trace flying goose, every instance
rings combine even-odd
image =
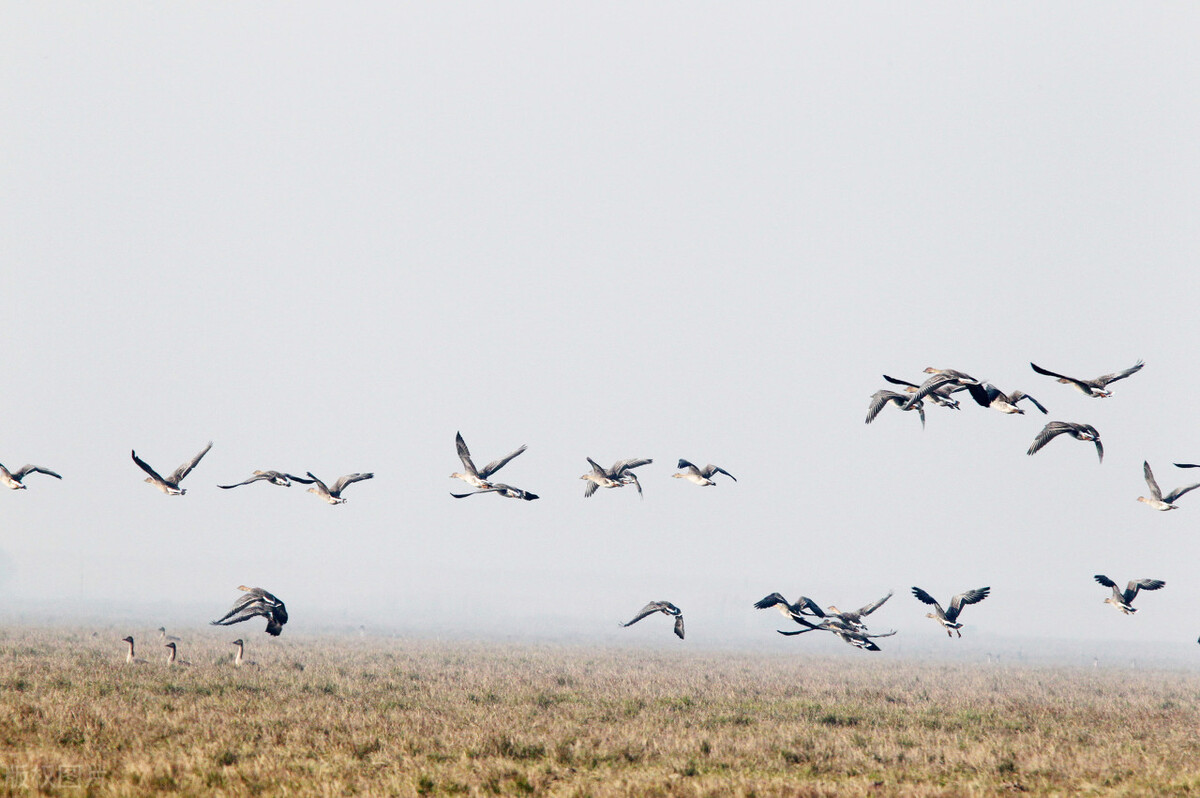
[[[454,498],[463,498],[474,495],[485,493],[493,492],[505,497],[525,500],[530,501],[540,498],[537,494],[502,483],[490,483],[490,486],[479,490],[461,494],[451,493]]]
[[[288,621],[288,615],[284,603],[267,591],[261,588],[241,585],[237,588],[248,593],[236,600],[231,610],[218,620],[210,621],[211,625],[219,625],[226,626],[245,621],[260,616],[267,619],[266,632],[273,636],[279,636],[283,627]]]
[[[1123,593],[1116,583],[1105,575],[1099,574],[1093,576],[1098,583],[1112,589],[1112,596],[1105,599],[1104,603],[1110,604],[1124,614],[1135,614],[1138,610],[1130,605],[1140,590],[1155,591],[1165,586],[1165,581],[1154,579],[1139,579],[1129,581]]]
[[[326,502],[332,505],[342,504],[347,500],[340,496],[345,488],[356,482],[374,478],[374,473],[355,473],[339,477],[331,488],[310,472],[306,472],[308,477],[315,483],[307,492],[313,493]]]
[[[972,397],[980,406],[992,408],[1006,414],[1024,414],[1023,410],[1016,405],[1021,399],[1027,399],[1045,415],[1049,412],[1036,399],[1020,390],[1015,390],[1010,394],[1005,394],[989,382],[982,385],[968,385],[967,389]]]
[[[930,391],[925,395],[932,403],[938,406],[956,410],[960,408],[960,402],[953,398],[951,394],[966,389],[963,385],[949,383]],[[890,383],[905,386],[905,392],[909,394],[916,392],[920,389],[919,385],[884,374],[883,378]]]
[[[182,666],[186,667],[192,665],[192,663],[177,658],[176,642],[168,642],[165,646],[169,651],[167,662],[167,666]]]
[[[637,488],[639,495],[642,495],[642,487],[632,469],[652,463],[653,459],[645,458],[637,458],[618,461],[609,469],[603,468],[591,458],[587,457],[588,462],[593,469],[579,478],[588,481],[584,494],[585,498],[592,496],[599,487],[610,488],[618,488],[633,483]]]
[[[775,592],[758,601],[753,606],[758,609],[767,609],[773,606],[777,607],[783,616],[803,625],[812,625],[802,619],[802,616],[819,617],[824,617],[824,613],[816,602],[802,594],[794,604],[787,602],[786,598],[779,592]]]
[[[681,478],[700,486],[712,486],[716,484],[711,478],[718,473],[728,476],[736,482],[736,478],[724,469],[712,464],[708,464],[701,469],[687,460],[680,458],[676,468],[687,469],[686,472],[672,474],[672,478]]]
[[[217,485],[222,489],[230,489],[260,481],[268,481],[274,485],[288,487],[294,482],[305,484],[312,484],[313,480],[295,476],[288,473],[271,470],[255,470],[250,478],[238,483],[229,485]]]
[[[915,586],[911,588],[913,594],[918,600],[934,607],[934,612],[926,614],[926,617],[935,619],[946,629],[948,636],[953,636],[952,632],[961,637],[962,623],[957,620],[964,606],[980,602],[989,595],[990,587],[986,587],[970,590],[953,596],[948,609],[944,609],[932,596],[920,588]]]
[[[926,419],[922,400],[909,403],[909,397],[904,394],[884,389],[874,393],[871,398],[865,423],[870,424],[888,403],[894,404],[902,410],[916,410],[924,430]]]
[[[132,636],[128,636],[122,639],[128,646],[126,662],[130,664],[148,664],[146,660],[135,656],[134,649],[134,640]]]
[[[23,478],[31,473],[40,473],[62,480],[60,475],[44,467],[28,464],[24,465],[12,473],[0,463],[0,483],[13,490],[23,490],[28,488],[23,483]]]
[[[921,384],[916,391],[912,392],[902,409],[909,410],[917,402],[934,391],[945,388],[954,389],[973,384],[978,384],[982,381],[962,372],[951,369],[939,369],[932,367],[927,367],[924,372],[932,375]]]
[[[887,595],[854,611],[840,612],[836,606],[830,605],[824,613],[826,617],[834,618],[849,627],[865,631],[866,627],[862,619],[876,610],[889,600],[895,592],[890,590]]]
[[[234,662],[234,666],[239,667],[246,666],[257,667],[258,663],[254,661],[244,659],[244,640],[240,638],[230,644],[237,647],[237,651]]]
[[[510,461],[525,451],[527,446],[523,445],[503,458],[493,461],[481,469],[476,469],[467,446],[460,432],[456,435],[456,445],[458,454],[463,464],[465,471],[452,473],[449,477],[461,479],[477,489],[489,489],[492,485],[486,480]]]
[[[658,612],[675,617],[674,634],[682,640],[684,636],[684,623],[681,610],[671,602],[665,601],[651,601],[631,620],[626,623],[619,624],[623,627],[628,627],[648,616]]]
[[[1163,511],[1178,509],[1174,502],[1190,491],[1200,487],[1200,483],[1184,487],[1176,488],[1164,496],[1161,492],[1160,488],[1155,479],[1148,461],[1144,461],[1144,477],[1151,494],[1149,498],[1140,496],[1136,499],[1156,510]]]
[[[1078,440],[1094,442],[1100,462],[1102,463],[1104,452],[1099,433],[1092,425],[1070,422],[1052,421],[1047,423],[1035,439],[1027,451],[1027,455],[1032,455],[1038,451],[1057,436],[1065,433]]]
[[[180,482],[189,474],[212,447],[211,440],[208,445],[189,461],[178,468],[167,478],[163,478],[150,466],[136,455],[136,451],[131,451],[133,461],[144,471],[149,475],[144,481],[153,485],[166,495],[183,495],[187,490],[179,486]]]
[[[1037,373],[1057,378],[1058,382],[1071,385],[1074,389],[1092,398],[1105,398],[1111,396],[1111,391],[1106,390],[1107,384],[1126,378],[1140,370],[1144,365],[1143,361],[1139,359],[1135,365],[1123,371],[1100,376],[1092,380],[1083,380],[1056,373],[1042,368],[1031,362],[1032,369]]]
[[[883,650],[873,642],[874,638],[888,637],[898,634],[896,630],[880,633],[868,633],[864,627],[859,629],[840,623],[834,619],[827,618],[815,625],[805,621],[797,619],[800,623],[810,628],[790,631],[776,630],[780,634],[786,636],[793,636],[816,630],[828,631],[838,636],[845,642],[858,648],[869,651],[878,651]]]

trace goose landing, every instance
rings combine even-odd
[[[1131,605],[1140,590],[1155,591],[1165,586],[1165,581],[1154,579],[1138,579],[1129,581],[1125,590],[1122,592],[1114,581],[1102,574],[1098,574],[1093,577],[1099,584],[1111,588],[1113,594],[1104,600],[1104,603],[1109,604],[1124,614],[1135,614],[1138,610]]]
[[[926,614],[926,617],[934,619],[945,628],[949,637],[956,633],[961,638],[961,629],[963,624],[957,620],[963,608],[968,605],[980,602],[990,594],[990,587],[985,587],[964,592],[953,596],[948,609],[944,609],[932,596],[920,588],[915,586],[911,588],[914,596],[922,602],[934,606],[934,612]]]
[[[211,621],[211,625],[219,625],[226,626],[245,621],[255,617],[263,617],[267,619],[266,633],[278,637],[289,618],[284,603],[272,594],[262,588],[239,585],[238,590],[246,591],[247,595],[240,597],[226,615],[219,619]]]

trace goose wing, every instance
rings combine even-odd
[[[1048,414],[1047,409],[1033,397],[1025,393],[1019,389],[1016,389],[1010,396],[1010,402],[1014,405],[1022,399],[1026,399],[1034,405],[1039,410],[1044,414]]]
[[[790,608],[791,606],[784,596],[778,592],[774,592],[753,604],[756,609],[766,609],[778,605],[783,605]]]
[[[856,614],[861,617],[864,617],[872,613],[880,607],[890,599],[894,593],[894,591],[889,591],[889,593],[881,598],[866,605],[859,609]]]
[[[639,467],[654,462],[649,458],[632,458],[624,460],[618,461],[612,466],[610,475],[615,478],[625,475],[632,476],[631,469]]]
[[[1152,497],[1157,500],[1163,500],[1163,496],[1160,487],[1155,479],[1148,461],[1144,461],[1144,477]]]
[[[1165,581],[1154,579],[1138,579],[1129,581],[1123,595],[1126,605],[1132,602],[1140,590],[1155,591],[1165,586]]]
[[[296,476],[289,473],[284,473],[284,476],[291,481],[297,482],[303,484],[313,484],[315,480]]]
[[[510,461],[522,453],[527,449],[527,445],[522,445],[516,450],[504,457],[487,464],[478,474],[480,477],[485,479],[492,474],[499,470]]]
[[[1000,392],[995,387],[990,384],[983,385],[973,384],[968,384],[966,387],[972,398],[981,406],[989,408],[992,402]]]
[[[63,478],[60,475],[44,467],[29,464],[25,464],[12,475],[18,480],[30,473],[41,473],[61,480]]]
[[[907,381],[891,377],[885,374],[884,373],[883,378],[890,383],[910,387],[916,389],[920,389],[917,385]]]
[[[718,473],[728,476],[735,481],[738,481],[732,474],[720,467],[712,464],[708,464],[700,471],[701,475],[707,479]]]
[[[311,479],[316,488],[323,494],[330,495],[330,492],[328,486],[311,472],[306,472],[307,476]]]
[[[1086,393],[1090,393],[1092,386],[1082,380],[1064,375],[1044,369],[1031,362],[1030,364],[1033,370],[1040,374],[1054,377],[1063,382],[1068,383],[1073,383]]]
[[[1060,434],[1067,432],[1073,429],[1073,425],[1066,422],[1051,421],[1047,423],[1032,443],[1027,451],[1027,455],[1032,455],[1038,451]]]
[[[1176,488],[1164,496],[1163,495],[1163,500],[1170,504],[1174,502],[1185,494],[1197,488],[1200,488],[1200,482],[1189,486]]]
[[[171,482],[177,484],[183,480],[196,466],[212,447],[211,440],[206,446],[189,461],[178,468],[171,476]]]
[[[599,486],[596,482],[589,480],[585,486],[585,490],[584,494],[585,498],[591,497],[597,490]]]
[[[468,448],[460,432],[456,432],[456,444],[457,452],[467,473],[474,476],[480,476],[473,462]]]
[[[131,449],[131,455],[134,462],[145,472],[156,481],[162,483],[166,482],[151,466],[137,456],[135,451]]]
[[[657,601],[651,601],[641,609],[635,617],[621,626],[627,627],[655,613],[664,611],[664,603]]]
[[[241,482],[230,485],[218,485],[219,488],[224,489],[231,489],[240,486],[246,485],[258,481],[270,479],[273,473],[269,472],[256,472],[255,475]]]
[[[1101,574],[1095,574],[1094,578],[1100,585],[1115,589],[1116,591],[1117,587],[1115,582],[1105,575]]]
[[[1093,382],[1097,383],[1102,388],[1113,382],[1129,377],[1144,367],[1144,362],[1139,359],[1135,365],[1122,371],[1104,375],[1096,378]]]
[[[345,488],[354,483],[365,480],[372,479],[375,475],[371,472],[366,473],[355,473],[339,477],[334,484],[332,491],[335,494],[340,494]]]
[[[1200,468],[1200,464],[1188,464],[1174,463],[1175,466],[1181,468]]]
[[[940,604],[935,598],[919,587],[913,586],[911,589],[913,595],[920,601],[935,608],[939,614],[944,614],[943,610]]]
[[[685,459],[679,458],[677,465],[677,469],[689,469],[690,472],[697,474],[702,475],[701,470],[696,465]]]
[[[958,382],[958,377],[947,374],[935,374],[919,386],[918,390],[909,395],[905,404],[900,407],[905,410],[911,409],[916,403],[935,390],[950,383],[954,383]]]
[[[907,398],[905,395],[889,390],[881,390],[874,393],[871,398],[865,423],[870,424],[878,415],[889,402],[894,403],[899,407],[903,408]]]
[[[951,600],[949,609],[946,613],[947,620],[953,622],[961,612],[966,605],[975,604],[985,599],[990,594],[990,586],[971,590],[955,595]]]

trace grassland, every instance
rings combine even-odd
[[[153,637],[137,652],[151,663],[127,665],[118,631],[10,629],[0,635],[0,792],[15,795],[395,795],[734,796],[1089,794],[1200,795],[1200,674],[1169,672],[920,664],[865,654],[843,659],[709,652],[581,649],[568,647],[301,637],[268,643],[259,631],[247,637],[260,667],[233,668],[228,636],[209,635],[180,645],[193,667],[168,669]]]

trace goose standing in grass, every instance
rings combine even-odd
[[[167,665],[170,666],[179,666],[188,667],[192,665],[192,663],[186,660],[178,659],[177,654],[176,642],[170,642],[165,645],[169,652],[168,654]]]
[[[309,488],[307,492],[313,493],[330,505],[344,504],[346,500],[341,495],[345,488],[356,482],[373,479],[374,473],[355,473],[339,477],[331,488],[310,472],[306,473],[313,482],[313,487]]]
[[[134,643],[134,639],[132,636],[128,636],[121,640],[127,644],[127,651],[126,662],[130,664],[148,664],[146,660],[135,656]]]
[[[237,647],[237,651],[235,656],[234,665],[237,667],[248,666],[257,667],[257,662],[244,659],[244,640],[240,638],[230,644]]]
[[[674,629],[674,634],[682,640],[684,636],[684,623],[681,610],[675,605],[668,601],[651,601],[631,620],[620,625],[624,627],[630,626],[650,615],[659,612],[675,618]]]
[[[284,603],[275,596],[262,588],[241,585],[237,588],[248,593],[238,598],[229,612],[222,618],[209,622],[213,625],[227,626],[245,621],[255,617],[263,617],[267,619],[266,633],[279,637],[283,627],[288,621],[288,615]]]
[[[505,497],[530,501],[540,498],[537,494],[521,489],[501,483],[491,483],[489,487],[474,491],[462,494],[450,493],[455,498],[463,498],[474,495],[485,493],[496,493],[501,496]]]
[[[1031,366],[1034,371],[1040,374],[1057,378],[1058,382],[1069,385],[1085,395],[1094,398],[1105,398],[1111,396],[1111,392],[1105,389],[1111,383],[1128,377],[1143,368],[1144,362],[1139,359],[1135,365],[1123,371],[1101,376],[1091,380],[1084,380],[1066,376],[1040,367],[1031,362]]]
[[[1104,452],[1099,433],[1092,425],[1070,422],[1052,421],[1047,423],[1035,439],[1027,451],[1027,455],[1033,455],[1056,437],[1065,433],[1078,440],[1094,442],[1099,460],[1102,464]]]
[[[1138,610],[1130,605],[1140,590],[1155,591],[1165,586],[1165,581],[1154,579],[1138,579],[1129,581],[1125,590],[1122,592],[1116,583],[1104,574],[1094,575],[1095,581],[1104,586],[1112,589],[1112,595],[1104,600],[1104,603],[1110,604],[1119,611],[1125,614],[1135,614]]]
[[[953,398],[952,394],[965,389],[964,385],[948,384],[930,391],[925,395],[933,404],[950,409],[960,409],[960,402]],[[905,393],[910,394],[917,392],[921,387],[915,384],[883,374],[883,378],[890,383],[905,386]]]
[[[31,473],[40,473],[61,480],[62,476],[44,467],[28,464],[24,465],[15,471],[10,472],[4,465],[0,463],[0,483],[13,490],[24,490],[28,488],[23,483],[24,477]]]
[[[639,495],[642,495],[642,487],[632,469],[652,463],[653,459],[645,458],[637,458],[618,461],[609,469],[603,468],[589,456],[587,460],[593,469],[579,478],[588,481],[584,494],[585,498],[591,497],[599,487],[610,488],[618,488],[633,483],[637,488]]]
[[[1144,461],[1144,477],[1151,495],[1147,497],[1138,496],[1137,500],[1146,504],[1155,510],[1166,511],[1179,508],[1173,503],[1187,493],[1200,487],[1200,483],[1174,489],[1167,494],[1163,495],[1155,479],[1148,461]]]
[[[687,460],[680,458],[676,467],[687,471],[673,474],[672,478],[681,478],[700,486],[712,486],[716,484],[711,478],[718,473],[726,475],[735,481],[738,481],[732,474],[716,465],[708,464],[701,469]]]
[[[918,587],[911,587],[914,596],[923,603],[934,606],[934,612],[926,614],[926,617],[934,619],[946,629],[948,636],[953,636],[954,632],[961,638],[962,623],[957,620],[963,608],[967,605],[978,603],[987,598],[990,592],[990,586],[971,590],[953,596],[948,609],[944,609],[930,594]]]
[[[1049,412],[1034,398],[1018,389],[1009,394],[1004,393],[989,382],[982,385],[968,385],[967,389],[972,397],[980,406],[992,408],[1006,414],[1024,414],[1024,410],[1016,405],[1021,399],[1026,399],[1045,415]]]
[[[158,630],[160,633],[160,641],[164,643],[171,642],[182,642],[181,638],[177,636],[167,634],[165,627],[160,626]]]
[[[493,486],[487,479],[513,459],[525,451],[527,446],[523,445],[503,458],[493,461],[480,470],[475,467],[468,448],[460,432],[456,436],[456,442],[457,452],[464,466],[465,471],[452,473],[449,477],[461,479],[473,487],[485,490]]]
[[[944,388],[954,390],[973,384],[979,384],[981,381],[963,372],[951,369],[939,369],[932,367],[927,367],[924,372],[932,375],[913,392],[909,395],[906,404],[901,408],[907,410],[930,393]]]
[[[256,470],[251,477],[241,482],[229,485],[217,485],[222,489],[230,489],[260,481],[267,481],[274,485],[286,487],[290,487],[293,481],[303,484],[312,484],[313,480],[292,475],[288,473],[271,470]]]
[[[908,395],[884,389],[872,394],[865,423],[870,424],[889,403],[894,404],[902,410],[915,410],[918,414],[923,430],[925,426],[926,419],[922,400],[910,404]]]
[[[179,484],[196,466],[212,447],[211,440],[207,446],[186,463],[177,468],[169,477],[165,478],[160,475],[149,465],[138,457],[135,451],[131,451],[133,461],[144,471],[149,475],[144,481],[153,485],[166,495],[183,495],[187,492]]]

